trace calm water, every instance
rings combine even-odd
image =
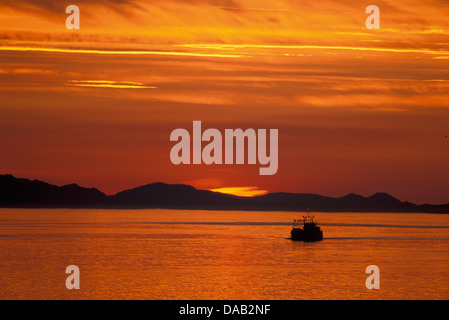
[[[324,241],[316,243],[292,242],[289,238],[291,220],[298,217],[294,212],[232,212],[157,210],[61,210],[0,209],[0,299],[449,299],[449,215],[417,214],[315,213],[316,219],[324,231]],[[65,289],[65,268],[73,263],[81,269],[81,290],[69,290]],[[365,267],[373,264],[380,267],[380,290],[367,290],[365,286]]]

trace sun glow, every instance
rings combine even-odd
[[[258,189],[258,187],[226,187],[222,188],[210,189],[210,191],[217,192],[239,196],[246,197],[251,197],[263,195],[268,193],[270,191],[266,190]]]

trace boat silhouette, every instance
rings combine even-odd
[[[307,215],[303,216],[302,219],[294,219],[292,228],[291,233],[291,240],[308,242],[319,241],[323,240],[323,233],[321,229],[316,224],[313,220],[314,216],[308,211]],[[303,224],[301,229],[301,223]]]

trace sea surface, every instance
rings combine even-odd
[[[0,299],[240,299],[288,300],[305,299],[449,299],[449,215],[437,214],[358,213],[314,213],[316,222],[323,228],[324,241],[312,243],[294,242],[289,239],[292,219],[299,217],[296,212],[260,212],[165,210],[85,210],[63,209],[0,209]],[[368,275],[365,271],[368,265],[377,265],[380,270],[380,290],[368,290],[364,284]],[[68,265],[77,265],[80,270],[80,290],[68,290],[65,285]]]

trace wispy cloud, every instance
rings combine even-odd
[[[107,55],[155,55],[178,56],[208,57],[225,58],[236,58],[245,56],[238,54],[202,53],[174,51],[157,51],[135,50],[112,50],[102,49],[104,50],[96,49],[98,50],[90,49],[80,49],[60,48],[36,47],[8,46],[0,47],[0,51],[24,51],[64,53],[96,54]]]
[[[339,46],[311,45],[272,45],[250,44],[183,44],[178,46],[184,47],[205,49],[228,50],[233,50],[249,48],[264,49],[276,49],[283,50],[282,52],[293,50],[313,49],[318,50],[331,50],[336,51],[340,50],[363,51],[387,52],[398,53],[415,53],[436,55],[443,56],[449,55],[449,50],[432,50],[421,48],[398,48],[376,47]]]
[[[128,89],[157,89],[157,86],[151,86],[145,85],[141,83],[135,82],[118,81],[102,80],[70,80],[65,84],[69,86],[82,87],[88,87],[105,88]]]

